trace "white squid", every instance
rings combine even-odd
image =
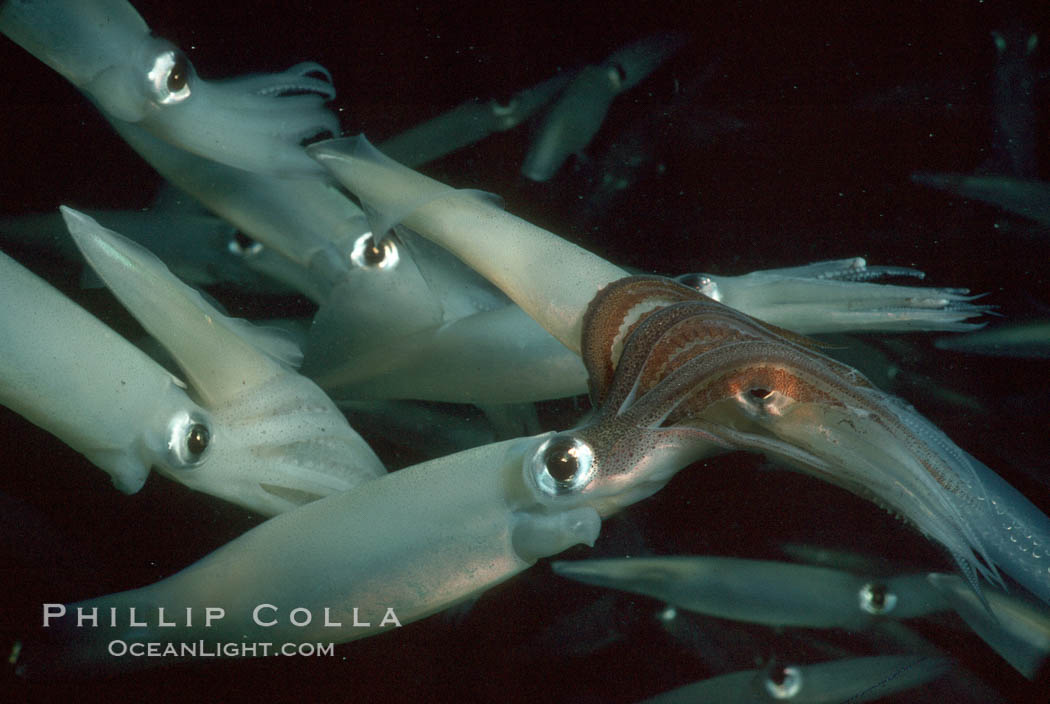
[[[0,372],[0,401],[54,434],[109,473],[118,489],[131,494],[142,488],[152,465],[180,483],[270,516],[385,474],[382,464],[321,389],[289,367],[299,350],[282,335],[224,316],[174,277],[154,255],[73,210],[62,210],[77,245],[104,281],[178,362],[188,382],[188,386],[71,301],[7,257],[3,257],[3,360]]]
[[[322,105],[335,95],[326,71],[315,64],[300,64],[281,74],[215,82],[200,80],[182,52],[168,41],[154,37],[144,20],[126,0],[31,0],[0,5],[0,31],[69,80],[95,102],[113,123],[132,124],[175,146],[237,168],[271,174],[301,174],[317,170],[300,150],[298,142],[324,133],[338,134],[338,121]]]

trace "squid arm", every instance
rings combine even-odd
[[[818,262],[806,266],[758,271],[740,276],[720,276],[698,273],[679,275],[676,280],[691,286],[707,296],[755,317],[807,334],[865,330],[895,331],[922,330],[966,331],[980,328],[981,324],[962,322],[988,311],[992,307],[970,303],[978,296],[968,296],[966,289],[928,288],[870,283],[877,279],[891,276],[924,277],[921,271],[905,267],[879,266],[869,267],[863,258],[856,258]]]
[[[0,8],[0,31],[59,73],[90,97],[111,121],[133,123],[174,146],[233,167],[266,174],[300,174],[316,172],[316,166],[303,153],[299,142],[323,133],[339,134],[338,119],[322,105],[336,95],[329,74],[317,64],[303,63],[279,74],[211,82],[200,79],[185,55],[171,43],[153,36],[141,16],[124,0],[55,0],[4,3]]]
[[[205,411],[194,414],[187,427],[197,451],[188,466],[165,472],[182,483],[270,516],[385,474],[379,460],[320,388],[290,368],[298,360],[298,346],[285,335],[221,315],[196,292],[175,278],[159,260],[142,247],[101,226],[83,214],[63,206],[62,213],[72,235],[86,259],[122,303],[175,359],[189,382],[189,394]]]

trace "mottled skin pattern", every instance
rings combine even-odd
[[[590,305],[583,321],[582,350],[596,412],[590,423],[572,433],[592,446],[597,470],[585,493],[615,490],[666,480],[685,465],[714,452],[729,450],[758,451],[890,508],[949,549],[972,584],[976,584],[974,568],[995,580],[996,570],[961,512],[978,505],[984,493],[973,467],[961,450],[907,404],[874,388],[859,372],[818,352],[819,343],[747,316],[670,279],[646,276],[620,279],[601,290]]]
[[[865,409],[866,416],[903,440],[910,451],[920,451],[924,444],[895,419],[891,409],[881,407],[867,391],[874,388],[861,373],[817,352],[821,343],[763,322],[713,300],[691,288],[664,277],[638,276],[619,280],[601,290],[589,306],[583,322],[582,354],[589,373],[593,402],[599,406],[594,425],[627,415],[635,420],[677,425],[699,421],[710,404],[745,394],[758,403],[775,390],[795,401]],[[925,457],[921,462],[944,488],[953,488]],[[674,398],[674,410],[652,409],[654,400],[666,402]],[[667,380],[653,399],[644,398]],[[689,363],[689,380],[684,372],[672,374]],[[628,411],[626,407],[641,403],[643,410]]]
[[[698,354],[741,335],[740,341],[770,334],[792,343],[814,350],[824,348],[821,343],[751,317],[711,299],[691,287],[661,276],[633,276],[616,281],[598,292],[586,311],[583,323],[581,354],[589,374],[593,402],[600,404],[611,384],[616,367],[621,360],[620,350],[636,331],[652,344],[660,340],[662,346],[671,345],[674,341],[661,339],[676,322],[691,318],[690,327],[677,330],[675,334],[683,336],[682,345],[701,345],[694,352]],[[693,304],[664,319],[659,324],[642,332],[637,329],[653,311],[679,303]],[[706,323],[723,330],[721,335],[711,329],[703,331],[712,337],[708,343],[699,332]],[[672,349],[660,353],[678,357]],[[671,371],[677,364],[665,370]]]

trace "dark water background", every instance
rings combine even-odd
[[[519,176],[532,125],[492,138],[423,169],[450,184],[500,193],[510,210],[625,266],[661,273],[700,271],[728,274],[861,255],[871,263],[915,266],[928,272],[927,283],[983,291],[1008,321],[1050,317],[1050,232],[984,206],[913,186],[907,178],[912,170],[974,171],[990,158],[994,53],[990,32],[1015,14],[1045,34],[1048,21],[1030,8],[975,2],[803,4],[597,3],[290,3],[268,8],[254,2],[137,3],[153,30],[183,48],[205,79],[278,70],[313,59],[333,72],[344,133],[364,132],[376,143],[470,98],[504,97],[568,68],[599,60],[629,41],[667,28],[688,32],[691,44],[641,86],[617,100],[585,159],[571,163],[546,185]],[[708,619],[685,620],[685,640],[662,631],[653,616],[661,604],[561,581],[543,564],[483,596],[473,609],[337,648],[336,659],[271,659],[168,669],[87,684],[23,683],[3,674],[13,701],[513,701],[630,702],[697,679],[778,659],[815,662],[831,653],[879,654],[897,651],[856,633],[784,632]],[[191,563],[259,522],[256,516],[154,476],[136,496],[121,496],[102,473],[47,434],[0,408],[0,576],[4,646],[37,620],[41,602],[67,602],[155,581]],[[659,494],[606,524],[595,550],[573,549],[566,556],[699,553],[784,560],[783,543],[808,543],[875,555],[898,569],[952,569],[947,557],[908,527],[867,502],[808,478],[776,470],[756,456],[731,455],[685,470]],[[0,43],[0,214],[47,211],[62,203],[84,208],[140,208],[149,204],[160,181],[65,81],[4,38]],[[931,335],[857,336],[850,359],[877,365],[878,354],[901,370],[889,386],[1046,510],[1050,507],[1047,363],[964,356],[933,349]],[[988,691],[958,677],[893,701],[1046,698],[977,640],[945,619],[916,627],[969,668]],[[135,326],[104,291],[79,292],[73,270],[30,252],[10,252],[129,335]],[[251,317],[310,314],[302,299],[263,299],[220,289],[212,292],[233,314]],[[545,404],[542,415],[552,428],[571,425],[585,401]],[[1034,98],[1040,114],[1036,155],[1047,163],[1045,80]],[[426,448],[384,448],[391,467],[417,462]],[[610,174],[622,175],[629,187],[607,196],[598,185]],[[1050,69],[1044,50],[1034,58],[1036,73]],[[625,169],[624,153],[640,165]]]

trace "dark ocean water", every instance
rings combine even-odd
[[[985,206],[917,187],[907,177],[916,170],[973,172],[993,157],[991,96],[996,55],[989,33],[1016,13],[1033,32],[1050,30],[1049,17],[995,3],[844,3],[783,7],[781,3],[652,3],[295,3],[266,8],[254,2],[136,3],[155,32],[182,47],[205,79],[277,70],[312,59],[332,71],[344,134],[364,133],[377,143],[468,99],[507,96],[563,70],[599,60],[629,41],[659,30],[684,31],[691,43],[645,82],[616,101],[585,158],[573,160],[546,184],[531,183],[518,174],[531,137],[529,124],[426,166],[424,172],[459,187],[484,189],[505,197],[507,209],[627,267],[670,275],[698,270],[727,275],[851,256],[923,269],[930,285],[968,287],[1012,321],[1050,318],[1050,232]],[[568,583],[542,563],[482,597],[472,608],[338,648],[336,658],[278,658],[166,669],[76,685],[22,682],[3,674],[14,701],[508,701],[631,702],[694,680],[777,660],[820,661],[834,653],[879,654],[895,650],[856,633],[783,632],[708,619],[687,620],[685,641],[661,630],[654,617],[661,604]],[[0,536],[3,646],[34,625],[42,602],[67,602],[153,582],[195,561],[261,521],[254,515],[155,476],[133,497],[115,492],[106,475],[41,430],[0,408]],[[873,555],[899,570],[952,569],[950,558],[907,526],[865,501],[815,480],[775,469],[756,456],[730,455],[684,470],[663,492],[607,523],[595,550],[574,549],[566,556],[699,553],[782,560],[784,543],[806,543]],[[0,215],[47,211],[62,203],[85,208],[141,208],[152,200],[160,180],[69,84],[6,39],[0,43]],[[1048,362],[974,357],[935,350],[931,334],[854,337],[852,363],[888,359],[899,370],[887,390],[906,398],[964,448],[1004,476],[1045,511],[1050,510]],[[944,619],[916,627],[970,670],[987,692],[960,676],[892,701],[986,701],[1044,697],[980,642]],[[105,292],[78,290],[76,272],[37,252],[10,252],[128,335],[135,326]],[[221,289],[210,292],[234,314],[255,318],[311,314],[307,300],[258,297]],[[1036,157],[1047,165],[1047,80],[1036,89]],[[571,426],[585,402],[545,403],[541,415],[551,429]],[[416,462],[426,448],[383,448],[391,467]],[[1033,74],[1050,71],[1045,50],[1033,58]],[[620,178],[625,187],[609,193],[600,184]]]

